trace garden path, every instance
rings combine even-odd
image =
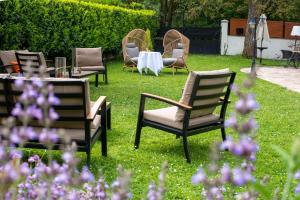
[[[279,67],[257,67],[256,69],[257,77],[259,78],[281,86],[290,90],[300,93],[300,69],[293,68]],[[242,68],[241,71],[245,73],[249,73],[250,72],[250,68]]]

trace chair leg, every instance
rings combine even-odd
[[[136,150],[137,148],[138,150],[140,141],[142,126],[142,124],[139,118],[138,121],[136,130],[135,145],[134,146]]]
[[[87,162],[86,163],[88,168],[90,168],[90,161],[91,157],[90,153],[91,155],[90,149],[86,152],[87,156]]]
[[[99,76],[98,78],[99,74],[97,72],[95,79],[95,86],[98,87],[98,82]]]
[[[226,139],[226,135],[225,128],[223,127],[221,127],[222,138],[224,142]]]
[[[175,67],[173,67],[173,77],[175,73]]]
[[[108,79],[107,70],[105,70],[105,75],[104,73],[105,79],[105,84],[108,84]]]
[[[102,130],[101,135],[101,146],[102,156],[108,157],[107,156],[107,135],[106,130]]]
[[[107,129],[110,130],[111,130],[111,109],[110,107],[107,111]]]
[[[188,163],[191,163],[190,155],[189,154],[188,145],[187,136],[185,135],[184,134],[183,139],[184,151],[186,159]]]

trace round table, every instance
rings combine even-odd
[[[159,72],[163,69],[163,61],[162,56],[160,52],[153,52],[141,51],[139,54],[137,67],[139,72],[142,74],[143,68],[146,73],[147,73],[149,68],[156,76],[158,76]]]

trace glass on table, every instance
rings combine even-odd
[[[66,65],[66,57],[55,57],[55,77],[65,77],[67,76]]]

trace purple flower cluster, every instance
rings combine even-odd
[[[161,172],[160,173],[158,179],[159,179],[159,183],[158,188],[155,183],[155,182],[150,183],[149,188],[148,186],[148,190],[147,199],[150,200],[162,200],[164,199],[165,187],[165,183],[166,175],[168,167],[167,162],[163,163]]]
[[[59,100],[54,94],[53,87],[40,78],[31,77],[23,78],[21,77],[15,80],[15,87],[19,90],[24,92],[18,97],[19,101],[15,106],[12,112],[13,117],[9,118],[4,121],[5,128],[1,129],[0,146],[0,199],[4,199],[8,200],[13,199],[23,200],[28,199],[62,199],[64,198],[72,200],[79,199],[90,199],[109,200],[107,199],[121,200],[130,199],[132,196],[129,190],[130,173],[126,172],[120,166],[119,171],[119,176],[110,187],[105,183],[102,177],[97,181],[86,166],[80,172],[77,168],[78,161],[75,156],[76,148],[75,143],[66,143],[62,155],[63,164],[58,164],[56,161],[52,160],[51,151],[47,153],[48,157],[48,163],[43,163],[39,156],[36,155],[30,156],[26,162],[22,162],[22,153],[16,149],[16,144],[21,146],[29,140],[36,140],[45,144],[50,149],[60,138],[55,129],[50,129],[51,125],[59,116],[52,107],[59,104]],[[41,132],[36,132],[30,125],[34,120],[44,126]],[[21,126],[16,126],[17,122],[22,122]],[[113,191],[107,191],[109,188]],[[70,140],[65,139],[66,142]]]
[[[234,167],[230,167],[230,165],[226,163],[220,167],[216,164],[219,159],[214,152],[211,160],[213,168],[211,166],[208,174],[203,168],[199,168],[196,174],[192,178],[192,182],[197,185],[202,184],[203,185],[202,196],[206,199],[216,199],[220,200],[224,198],[225,186],[227,184],[238,187],[245,186],[256,181],[252,174],[255,169],[254,164],[259,147],[254,140],[255,133],[258,127],[257,123],[254,118],[254,112],[259,109],[259,106],[255,99],[255,97],[252,93],[243,92],[235,85],[231,88],[239,98],[235,105],[235,113],[232,114],[229,119],[225,121],[225,127],[230,128],[238,133],[238,139],[234,140],[231,136],[219,145],[219,149],[223,151],[227,150],[240,159],[241,163]],[[254,84],[252,79],[250,79],[245,81],[243,85],[247,89],[251,88]],[[241,199],[250,199],[255,196],[251,194],[249,198],[245,198],[249,193],[243,193],[236,195]],[[213,176],[209,176],[211,172]]]
[[[259,149],[257,144],[255,143],[251,137],[245,136],[243,135],[238,142],[236,142],[230,137],[228,137],[226,141],[223,142],[220,146],[221,150],[228,150],[235,155],[238,156],[245,158],[248,160],[253,161],[255,161],[256,157],[256,154]]]
[[[295,189],[295,192],[298,196],[300,193],[300,170],[299,170],[295,173],[294,177],[298,182],[298,183]]]

